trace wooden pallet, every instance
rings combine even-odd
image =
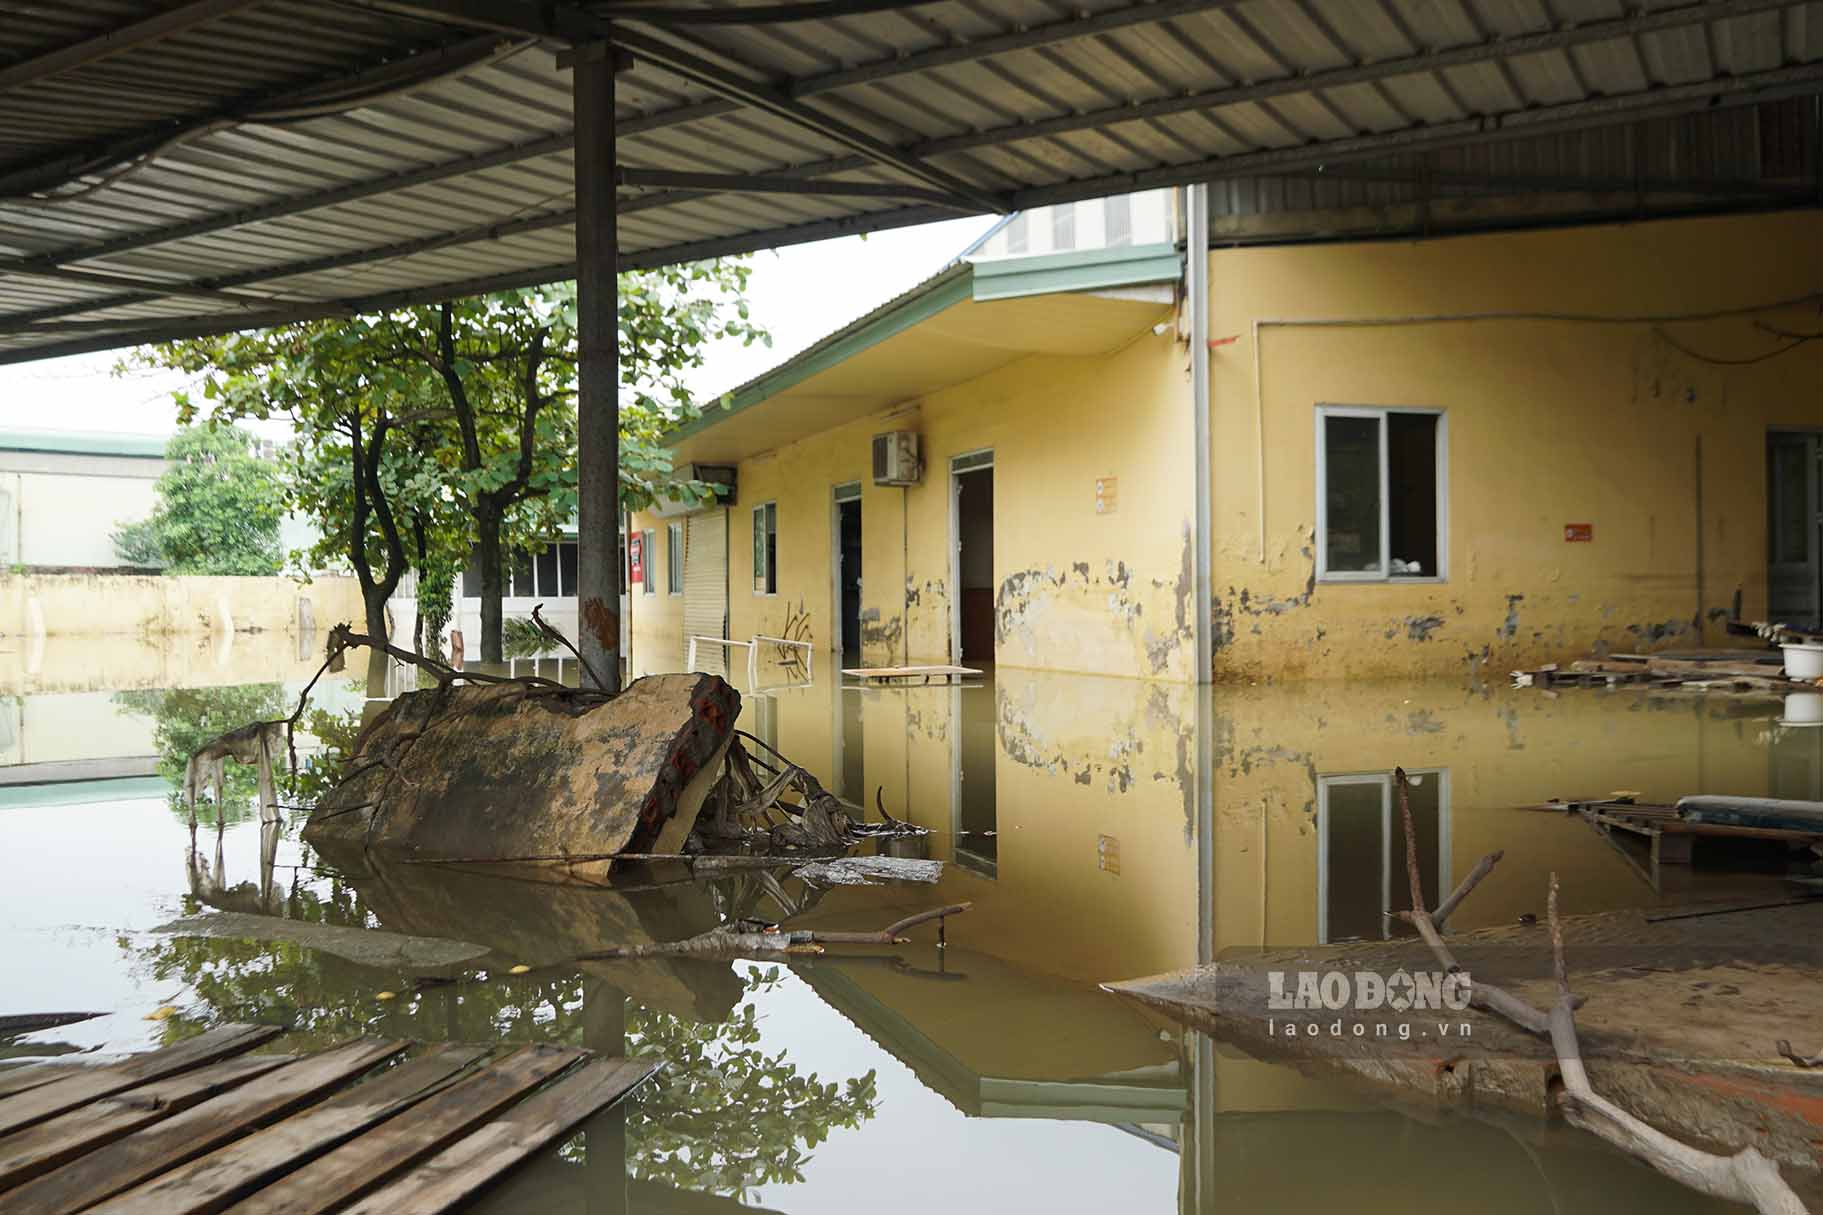
[[[305,1056],[248,1053],[282,1032],[269,1026],[223,1025],[178,1044],[103,1067],[41,1066],[3,1074],[9,1087],[0,1100],[0,1211],[8,1215],[187,1215],[223,1211],[239,1215],[322,1215],[329,1211],[443,1213],[618,1100],[656,1071],[657,1063],[595,1056],[581,1049],[550,1045],[499,1047],[444,1044],[421,1048],[407,1040],[358,1039]]]

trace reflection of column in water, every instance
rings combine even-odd
[[[627,1210],[627,1149],[625,1108],[630,1095],[584,1124],[586,1173],[584,1209],[591,1215],[620,1215]],[[584,1046],[602,1056],[620,1056],[626,1053],[626,997],[620,989],[600,979],[586,979],[583,996]]]

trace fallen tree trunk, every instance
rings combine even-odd
[[[1807,1208],[1783,1178],[1777,1165],[1750,1145],[1729,1156],[1707,1153],[1670,1137],[1596,1092],[1586,1076],[1573,1015],[1582,1002],[1570,988],[1558,902],[1558,880],[1551,874],[1547,903],[1558,997],[1548,1014],[1495,986],[1473,982],[1471,1002],[1532,1032],[1547,1034],[1554,1049],[1563,1086],[1558,1101],[1568,1120],[1649,1164],[1664,1175],[1702,1193],[1755,1207],[1765,1215],[1806,1215]],[[1407,775],[1401,767],[1395,771],[1395,783],[1404,831],[1412,910],[1401,915],[1415,926],[1445,971],[1458,974],[1461,969],[1436,930],[1431,914],[1425,908],[1414,821],[1410,812]],[[1498,853],[1478,865],[1467,887],[1493,869]],[[1459,890],[1451,899],[1452,906],[1461,902],[1468,890]]]

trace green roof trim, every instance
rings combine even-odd
[[[950,267],[813,345],[791,359],[732,391],[725,406],[709,405],[698,418],[670,432],[666,442],[675,442],[706,430],[733,414],[742,411],[833,367],[971,297],[972,267],[965,263]]]
[[[1160,243],[975,262],[973,299],[981,302],[1062,293],[1084,292],[1176,281],[1182,274],[1182,255],[1173,243]]]
[[[159,459],[164,458],[167,439],[159,436],[105,432],[87,432],[20,429],[0,429],[0,451],[18,451]]]
[[[1079,250],[1038,256],[957,263],[804,350],[782,364],[728,393],[726,406],[708,405],[700,417],[669,432],[665,441],[670,445],[710,429],[736,412],[755,406],[921,323],[958,303],[994,301],[1049,294],[1093,291],[1177,281],[1182,271],[1182,255],[1174,244],[1162,243],[1106,249]]]

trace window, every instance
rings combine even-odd
[[[670,523],[667,527],[667,594],[678,595],[683,593],[684,585],[684,529],[682,523]]]
[[[1017,212],[1009,219],[1005,229],[1006,251],[1009,255],[1025,253],[1028,247],[1028,215],[1024,212]]]
[[[1317,407],[1317,557],[1319,578],[1336,581],[1439,579],[1446,576],[1446,422],[1442,411]]]
[[[558,550],[556,544],[548,544],[535,557],[536,577],[536,594],[541,597],[554,598],[559,594],[558,579]]]
[[[563,597],[572,597],[578,595],[578,541],[565,541],[558,545],[558,561],[560,578],[558,594]]]
[[[1123,195],[1107,198],[1105,205],[1106,226],[1105,230],[1106,244],[1110,248],[1130,245],[1132,240],[1132,202],[1130,196]]]
[[[1374,940],[1409,935],[1414,931],[1396,914],[1411,907],[1404,826],[1389,772],[1318,777],[1318,940],[1321,945],[1346,940]],[[1450,886],[1450,799],[1448,770],[1411,771],[1409,796],[1422,889],[1427,905],[1434,907]]]
[[[644,565],[644,580],[643,589],[645,594],[650,595],[655,594],[656,584],[653,564],[656,556],[655,541],[655,533],[649,529],[642,532],[643,538],[642,549]]]
[[[1074,250],[1076,242],[1076,205],[1072,203],[1058,205],[1052,208],[1052,244],[1054,249],[1058,251]]]
[[[777,558],[776,503],[770,502],[754,507],[753,512],[753,549],[754,593],[768,595],[777,593]]]
[[[474,556],[463,573],[461,581],[461,593],[464,598],[479,598],[481,594],[481,574],[478,556]]]

